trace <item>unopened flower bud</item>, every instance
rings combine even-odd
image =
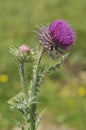
[[[20,46],[20,51],[21,51],[26,54],[30,52],[30,47],[28,45],[24,44]]]

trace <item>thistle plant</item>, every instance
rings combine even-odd
[[[10,50],[11,53],[15,58],[16,59],[19,72],[20,76],[21,84],[21,92],[20,92],[15,96],[8,101],[12,110],[17,109],[22,114],[23,118],[23,123],[16,121],[19,126],[21,129],[22,130],[36,130],[42,118],[42,116],[44,112],[44,110],[39,114],[37,114],[38,96],[39,90],[40,92],[41,83],[46,75],[52,71],[57,71],[63,63],[69,52],[69,50],[74,43],[75,41],[75,32],[67,22],[62,20],[57,20],[47,26],[42,25],[38,26],[35,32],[39,44],[39,48],[35,50],[31,49],[28,45],[24,44],[19,47],[11,47]],[[44,53],[47,56],[49,56],[55,60],[57,61],[58,58],[58,62],[54,65],[46,66],[41,70],[40,64],[43,56],[44,56]],[[32,63],[33,63],[32,75],[32,79],[31,80],[30,85],[26,83],[25,69],[25,65]]]

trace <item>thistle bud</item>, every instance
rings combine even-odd
[[[30,51],[30,47],[28,45],[24,44],[20,46],[20,51],[23,53],[28,54]]]

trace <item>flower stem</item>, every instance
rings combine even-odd
[[[20,62],[19,65],[19,70],[21,82],[21,84],[23,91],[25,94],[25,96],[28,96],[28,90],[26,84],[24,71],[24,62]]]
[[[30,98],[35,98],[36,97],[36,84],[37,80],[38,72],[39,65],[44,51],[44,48],[41,48],[41,50],[38,55],[37,59],[36,59],[33,71],[33,78],[31,86],[30,90],[31,88]],[[36,107],[36,103],[33,103],[31,106],[30,116],[31,122],[30,126],[30,130],[35,130],[35,117]],[[35,100],[37,99],[33,99]],[[29,129],[28,128],[28,130],[29,130]]]

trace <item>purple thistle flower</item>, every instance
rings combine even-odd
[[[56,45],[56,46],[61,48],[62,49],[66,49],[73,45],[75,40],[75,35],[73,30],[67,22],[60,20],[56,20],[56,21],[52,23],[49,27],[50,35],[52,39],[52,40]]]
[[[60,52],[61,53],[65,52],[66,51],[74,44],[75,40],[75,33],[73,29],[72,29],[68,23],[62,20],[57,20],[55,21],[48,26],[47,27],[42,25],[39,27],[39,31],[37,33],[38,38],[40,43],[44,45],[45,49],[48,49],[50,51],[54,51],[56,53]]]

